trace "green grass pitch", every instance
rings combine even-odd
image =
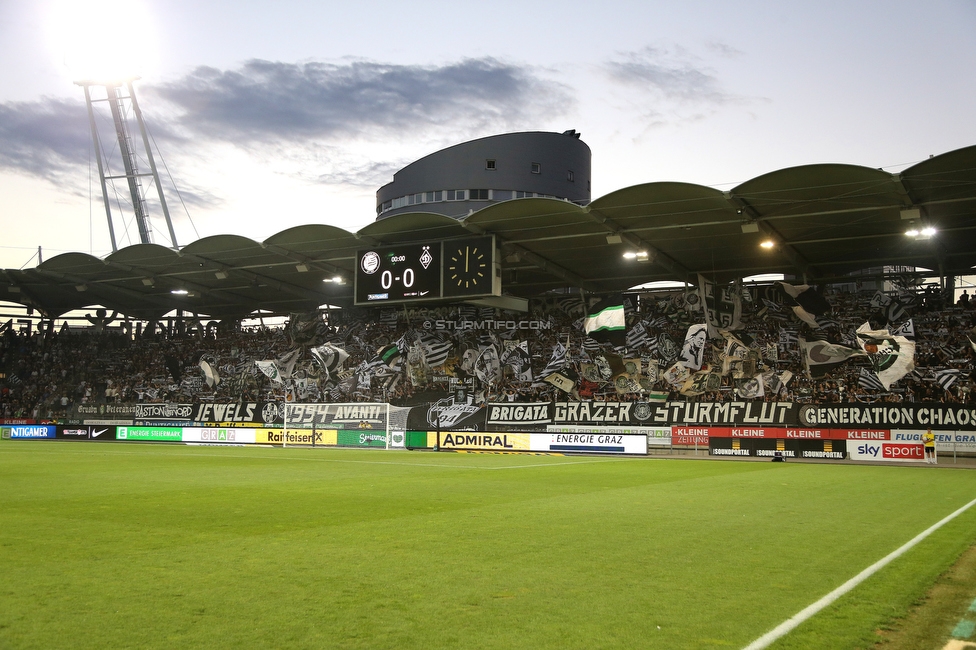
[[[0,648],[741,648],[975,497],[974,472],[939,468],[509,455],[4,441],[0,446]],[[883,621],[901,614],[976,538],[976,513],[972,508],[774,646],[778,648],[865,648]]]

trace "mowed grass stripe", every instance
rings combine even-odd
[[[470,470],[505,470],[595,463],[644,461],[651,459],[630,457],[611,457],[582,459],[578,457],[567,457],[562,454],[540,455],[536,457],[553,459],[549,461],[517,465],[484,466],[468,460],[473,457],[485,457],[481,455],[464,456],[465,460],[461,462],[451,462],[452,454],[438,454],[427,458],[442,458],[441,462],[423,462],[419,459],[426,454],[410,454],[416,459],[412,462],[402,462],[383,460],[349,459],[323,456],[316,452],[363,453],[363,450],[348,448],[317,448],[284,449],[258,446],[245,447],[228,445],[220,452],[204,452],[188,455],[182,445],[164,445],[174,451],[170,455],[181,458],[253,458],[253,454],[265,452],[269,455],[258,456],[263,459],[282,461],[394,465]],[[136,444],[126,444],[127,451],[103,446],[105,454],[145,455],[145,452],[132,451]],[[53,453],[63,454],[70,450],[61,446],[78,447],[76,442],[58,443],[58,449],[48,442],[40,444]],[[85,448],[78,448],[76,452],[89,457],[98,453],[89,446]],[[30,449],[28,444],[17,442],[23,453],[40,453],[36,447]],[[189,445],[190,449],[213,451],[215,445]],[[249,450],[239,454],[226,453],[231,450]],[[146,443],[154,446],[165,447],[156,443]],[[371,454],[379,450],[365,452]],[[140,444],[142,448],[148,445]]]
[[[489,468],[525,464],[525,458],[315,450],[232,450],[151,446],[98,448],[91,454],[20,442],[0,445],[2,589],[0,647],[186,646],[191,647],[630,647],[691,648],[741,646],[839,584],[967,500],[972,474],[928,469],[744,463],[614,461],[527,472],[469,472],[411,466],[414,460],[474,461]],[[369,461],[365,463],[280,463],[274,455],[284,453]],[[976,518],[966,515],[943,534],[974,538]],[[923,568],[930,570],[945,559],[937,544]],[[45,454],[23,454],[19,444],[30,444]],[[869,633],[876,622],[857,622]]]
[[[808,606],[792,617],[747,646],[744,650],[763,650],[844,596],[885,567],[912,549],[937,530],[969,509],[976,504],[976,498],[914,537],[906,543],[865,569],[825,596]]]

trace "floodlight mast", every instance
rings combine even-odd
[[[178,244],[156,166],[141,110],[138,104],[132,83],[133,79],[120,82],[116,81],[103,82],[83,81],[77,82],[84,90],[99,173],[103,199],[113,252],[118,250],[107,182],[126,179],[141,243],[153,243],[153,235],[141,178],[148,176],[152,177],[160,204],[168,229],[172,248],[178,251]],[[107,102],[112,116],[118,148],[124,171],[124,175],[106,175],[97,124],[93,105],[94,101]],[[139,173],[137,155],[131,135],[126,110],[126,99],[130,105],[140,131],[144,152],[150,168],[149,173]],[[93,99],[90,89],[91,85],[105,88],[106,99]]]

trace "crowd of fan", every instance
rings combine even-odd
[[[672,400],[726,401],[742,398],[732,375],[723,375],[717,389],[690,397],[665,381],[663,371],[674,361],[663,354],[667,337],[680,348],[689,324],[703,322],[702,310],[684,293],[632,297],[627,310],[628,327],[642,326],[647,335],[628,348],[614,350],[587,340],[582,328],[583,302],[566,295],[532,301],[529,314],[513,314],[462,306],[392,310],[360,309],[336,310],[324,315],[296,315],[283,327],[206,327],[196,322],[172,321],[168,331],[98,321],[91,327],[17,333],[9,322],[0,340],[0,417],[37,419],[64,417],[75,404],[158,402],[185,403],[200,401],[384,401],[404,405],[432,401],[461,389],[474,402],[588,399],[603,400],[643,400],[651,393]],[[871,303],[872,293],[827,293],[832,310],[815,331],[788,311],[758,300],[744,301],[743,329],[761,354],[757,371],[790,379],[756,399],[802,402],[902,401],[970,402],[973,398],[974,327],[976,315],[966,296],[955,305],[943,303],[938,295],[917,300],[902,320],[912,319],[915,333],[915,370],[885,390],[863,386],[860,380],[869,361],[857,356],[825,377],[811,378],[806,374],[797,338],[824,338],[854,346],[854,330],[866,321],[874,328],[893,327]],[[620,392],[612,381],[588,381],[583,367],[601,355],[642,360],[642,380]],[[488,381],[470,363],[488,346],[494,346],[501,354],[522,340],[527,341],[532,373],[508,367]],[[558,346],[565,346],[570,377],[582,376],[568,393],[541,379]],[[431,324],[438,320],[454,323],[533,320],[546,326],[532,330],[461,328],[439,330]],[[326,369],[310,350],[327,342],[349,355],[340,366]],[[430,350],[431,344],[447,350],[444,362],[432,367],[409,349]],[[724,341],[713,341],[704,360],[713,367],[720,367]],[[254,361],[277,360],[278,378],[265,375]],[[385,363],[376,357],[379,350],[395,344],[401,352]],[[937,381],[938,372],[952,369],[951,381]],[[214,377],[201,372],[201,359],[211,366]]]

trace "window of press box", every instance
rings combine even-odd
[[[489,200],[489,189],[470,189],[469,192],[469,200]]]

